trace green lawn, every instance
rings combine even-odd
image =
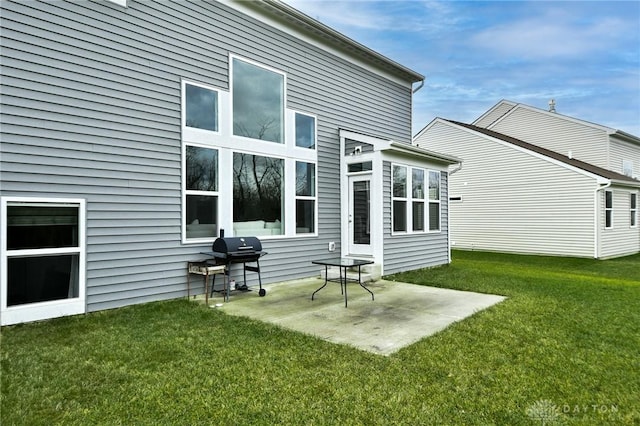
[[[217,424],[374,424],[441,425],[640,424],[640,256],[604,261],[464,252],[454,252],[454,262],[448,266],[398,275],[390,278],[414,283],[505,295],[509,299],[386,358],[260,323],[228,316],[222,312],[182,300],[149,304],[45,322],[3,328],[1,342],[1,404],[0,421],[1,425],[100,424]]]

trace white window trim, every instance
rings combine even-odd
[[[292,137],[293,148],[297,150],[308,151],[316,152],[318,144],[317,115],[312,114],[296,110],[288,110],[287,108],[285,117],[289,127],[287,130]],[[296,145],[296,141],[297,137],[295,121],[296,115],[302,115],[308,117],[313,118],[314,122],[314,148],[310,148],[302,147]]]
[[[86,199],[66,198],[6,197],[0,197],[0,223],[3,227],[0,232],[0,325],[7,325],[53,318],[70,315],[86,313]],[[78,297],[74,298],[32,303],[7,307],[8,258],[39,255],[55,255],[57,254],[78,254]],[[22,250],[7,250],[7,233],[5,228],[7,221],[7,206],[15,203],[23,203],[31,205],[58,206],[65,206],[72,205],[78,207],[78,247],[32,249]]]
[[[288,215],[285,220],[291,219],[291,224],[293,233],[296,236],[317,236],[318,230],[318,166],[317,162],[313,162],[300,160],[295,160],[292,162],[293,166],[293,200],[292,207],[287,206],[287,209],[293,209],[293,214]],[[315,179],[314,180],[314,196],[298,196],[296,193],[296,163],[299,162],[314,164]],[[296,224],[297,212],[297,200],[310,200],[314,201],[314,232],[304,233],[298,233]],[[285,191],[287,187],[285,182]],[[287,163],[285,160],[285,167]],[[285,228],[285,234],[287,229]]]
[[[260,236],[261,239],[305,238],[318,236],[318,213],[319,207],[318,184],[318,116],[310,113],[286,108],[287,96],[287,74],[279,70],[234,54],[229,54],[229,72],[230,88],[232,88],[232,64],[234,58],[283,75],[284,79],[284,114],[283,119],[284,143],[265,141],[233,135],[232,92],[187,79],[181,80],[181,127],[182,131],[181,192],[181,242],[186,245],[211,243],[217,237],[192,239],[186,239],[186,154],[186,146],[190,145],[218,150],[218,177],[218,232],[224,228],[226,237],[233,235],[233,216],[222,212],[231,212],[233,204],[233,181],[224,177],[232,176],[233,160],[233,153],[240,152],[248,154],[280,159],[284,160],[285,169],[283,226],[285,234],[272,236]],[[296,176],[295,166],[297,161],[315,164],[315,198],[315,216],[314,233],[296,234],[296,201],[297,197],[295,192]],[[218,131],[199,129],[186,126],[186,83],[218,92]],[[315,118],[315,149],[299,147],[295,145],[295,113]]]
[[[427,185],[426,194],[427,204],[427,208],[432,204],[439,204],[438,213],[439,211],[438,220],[438,228],[433,230],[429,229],[431,224],[430,221],[430,212],[428,208],[425,215],[427,218],[427,232],[432,233],[437,233],[441,232],[442,224],[442,206],[441,202],[442,198],[442,176],[440,171],[434,170],[427,170]],[[438,190],[439,192],[437,200],[433,200],[429,198],[429,178],[430,173],[436,173],[438,176]]]
[[[181,81],[181,126],[183,135],[191,133],[193,134],[188,135],[190,140],[197,140],[202,139],[206,141],[210,139],[212,135],[221,135],[222,121],[222,114],[221,107],[222,103],[223,91],[215,87],[189,80],[183,79]],[[186,125],[186,85],[196,86],[202,88],[213,91],[217,93],[217,114],[216,121],[217,119],[218,130],[214,131],[192,127]]]
[[[228,127],[230,135],[239,140],[249,141],[254,144],[258,142],[261,144],[288,145],[290,142],[287,137],[288,118],[287,115],[287,76],[285,72],[272,67],[267,66],[263,64],[234,54],[229,54],[229,105],[228,116],[230,121]],[[282,112],[283,114],[282,121],[283,142],[281,143],[265,140],[251,138],[234,134],[233,131],[233,78],[233,63],[234,59],[247,63],[266,70],[283,76],[283,97],[282,102],[283,108]],[[295,140],[292,144],[295,145]]]
[[[401,163],[391,163],[391,235],[394,236],[416,234],[434,234],[442,232],[442,211],[441,204],[442,192],[441,175],[440,171]],[[407,189],[405,197],[395,197],[393,194],[393,167],[404,167],[407,171],[406,185]],[[406,204],[406,231],[395,231],[393,225],[394,213],[394,201],[404,201]],[[424,195],[424,199],[414,199],[412,189],[413,169],[423,170],[425,182]],[[423,201],[425,206],[424,215],[424,230],[413,231],[413,200]],[[440,196],[438,200],[433,200],[429,199],[429,172],[437,173],[440,177],[440,185],[439,183]],[[440,204],[439,215],[439,225],[437,230],[429,230],[430,224],[429,206],[432,202]]]

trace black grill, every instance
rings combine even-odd
[[[215,257],[217,264],[229,265],[234,263],[239,264],[243,264],[244,284],[246,287],[246,271],[249,271],[258,273],[259,287],[260,285],[259,295],[263,296],[267,293],[262,287],[259,262],[261,256],[268,254],[262,250],[262,245],[260,241],[257,237],[220,237],[213,242],[211,254]],[[246,264],[255,262],[255,266]]]

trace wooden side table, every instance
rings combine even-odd
[[[204,276],[205,288],[205,302],[208,306],[209,288],[209,276],[217,274],[224,274],[224,295],[225,301],[228,301],[229,295],[229,291],[228,282],[226,274],[226,265],[213,265],[205,261],[200,261],[198,262],[188,262],[188,299],[190,296],[190,278],[191,274],[202,275]]]

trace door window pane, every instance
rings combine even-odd
[[[284,75],[234,58],[233,63],[233,135],[274,142],[283,143],[284,131]]]
[[[366,245],[370,244],[370,186],[369,181],[355,181],[353,185],[353,244],[359,244]]]
[[[218,95],[217,91],[189,84],[185,84],[185,90],[186,94],[185,98],[186,112],[186,126],[196,128],[214,131],[218,131]]]

